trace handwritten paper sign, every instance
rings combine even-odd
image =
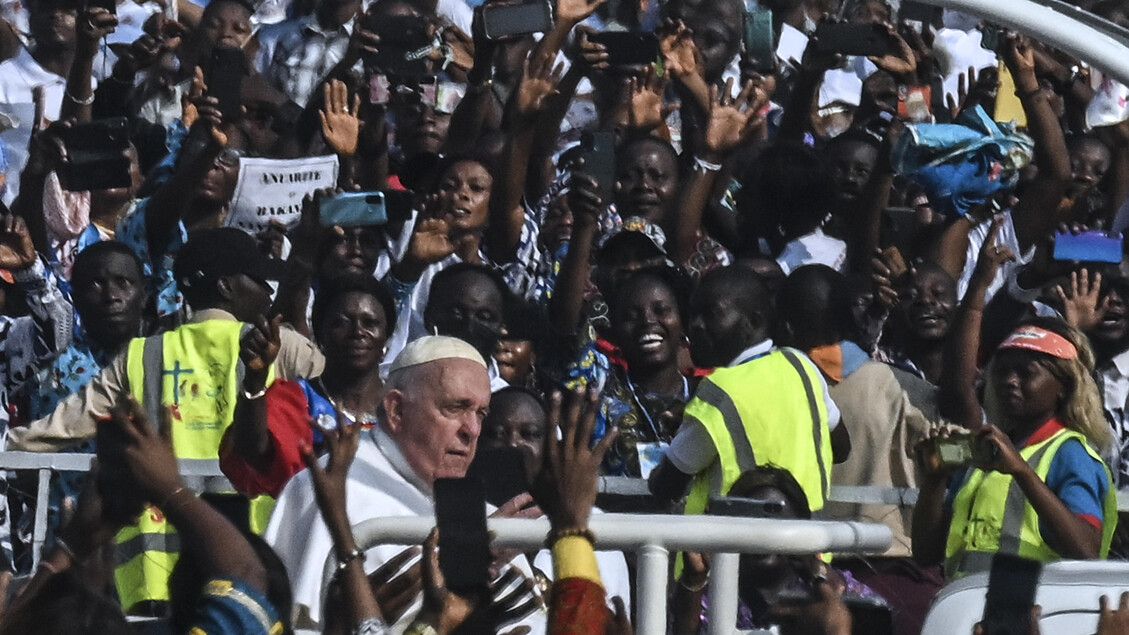
[[[233,198],[227,217],[227,225],[237,227],[252,234],[265,229],[273,219],[291,228],[300,220],[303,198],[319,189],[336,187],[339,166],[337,156],[332,155],[288,160],[257,158],[241,158],[240,170]]]

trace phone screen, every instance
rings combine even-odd
[[[246,66],[246,59],[242,49],[226,46],[215,46],[205,79],[208,96],[218,99],[218,107],[225,121],[230,122],[240,119],[242,114],[242,81]]]
[[[592,33],[589,37],[590,42],[601,44],[605,47],[608,57],[609,64],[616,66],[640,66],[654,63],[659,56],[659,47],[657,37],[652,33],[612,32]]]
[[[1121,262],[1123,253],[1122,238],[1120,234],[1110,235],[1100,231],[1089,231],[1076,234],[1068,233],[1056,233],[1054,242],[1053,259],[1060,261],[1099,262],[1115,264]]]
[[[490,551],[486,522],[485,491],[482,482],[475,478],[436,479],[434,487],[436,518],[439,532],[439,564],[447,587],[453,591],[477,593],[486,589],[489,582]]]
[[[827,23],[819,24],[814,37],[816,50],[821,53],[836,53],[857,56],[875,56],[879,57],[889,54],[892,50],[892,41],[884,26],[877,24]]]
[[[776,50],[772,19],[772,11],[767,9],[759,8],[758,9],[746,12],[744,16],[744,47],[746,59],[751,63],[755,71],[762,73],[771,72],[775,65],[775,55]]]
[[[582,171],[595,178],[599,186],[599,192],[602,200],[606,204],[611,202],[615,185],[615,172],[614,133],[603,131],[584,133],[581,140],[581,152],[580,157],[583,161]]]
[[[541,0],[517,4],[494,4],[484,7],[482,17],[485,35],[490,39],[498,39],[518,35],[522,35],[548,31],[552,29],[552,11],[548,3]]]

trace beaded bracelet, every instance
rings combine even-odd
[[[593,532],[590,529],[586,528],[573,528],[557,529],[550,532],[546,541],[547,546],[551,547],[555,543],[563,538],[574,537],[579,537],[584,539],[594,546],[596,538]]]

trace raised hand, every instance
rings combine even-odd
[[[1071,272],[1069,290],[1065,290],[1061,285],[1055,287],[1056,294],[1063,303],[1065,318],[1068,324],[1085,332],[1091,329],[1101,322],[1109,308],[1109,297],[1103,301],[1101,297],[1101,286],[1102,276],[1098,271],[1091,277],[1087,269]]]
[[[560,63],[553,65],[555,58],[553,54],[538,55],[535,59],[527,58],[523,66],[523,74],[517,90],[515,101],[516,112],[523,117],[529,117],[535,115],[543,109],[549,96],[556,93],[556,88],[564,72],[564,65]]]
[[[724,156],[743,143],[764,120],[758,113],[768,98],[764,93],[758,94],[752,81],[747,82],[741,92],[736,98],[732,97],[733,78],[728,78],[723,90],[719,91],[716,86],[711,86],[711,106],[705,136],[705,146],[712,154]]]
[[[663,101],[668,79],[665,74],[661,76],[655,71],[654,65],[648,65],[642,77],[632,76],[630,83],[630,100],[628,108],[628,121],[630,126],[637,130],[649,130],[659,127],[665,122],[668,112],[664,107]]]
[[[982,281],[990,281],[994,279],[999,269],[1004,263],[1013,261],[1017,258],[1009,247],[995,244],[1003,222],[1002,218],[997,217],[993,220],[987,236],[981,247],[973,276]]]
[[[111,409],[111,419],[100,424],[115,426],[125,441],[123,452],[125,467],[131,476],[131,484],[136,487],[141,499],[159,506],[168,502],[169,497],[183,486],[176,457],[168,440],[154,428],[140,406],[130,395]],[[168,421],[163,421],[161,429],[167,429]],[[109,469],[104,465],[101,469]]]
[[[79,45],[77,50],[92,56],[97,53],[99,43],[108,35],[114,32],[118,22],[117,16],[105,8],[97,7],[86,7],[76,18],[76,40]]]
[[[570,180],[570,189],[567,195],[570,209],[573,215],[575,224],[579,225],[588,224],[589,226],[598,224],[601,216],[608,202],[602,200],[599,191],[599,185],[595,178],[581,171],[573,171]]]
[[[584,25],[576,27],[577,36],[568,55],[574,64],[578,64],[587,69],[600,70],[607,69],[610,65],[607,51],[604,45],[592,41],[588,38],[596,30]]]
[[[371,56],[377,54],[380,41],[380,36],[364,28],[365,20],[358,19],[348,43],[343,60],[348,66],[352,66],[364,56]]]
[[[1036,65],[1034,51],[1029,40],[1025,36],[1008,34],[1006,46],[1005,44],[1003,58],[1009,69],[1017,79],[1021,75],[1029,75],[1034,78]]]
[[[693,42],[690,29],[681,21],[667,21],[661,28],[659,39],[660,50],[664,60],[664,66],[676,79],[680,79],[695,75],[700,76],[704,75],[704,67],[700,52]]]
[[[574,25],[582,21],[594,13],[606,0],[557,0],[555,17],[557,21],[570,25]]]
[[[264,316],[258,316],[246,334],[241,338],[239,355],[248,370],[265,374],[270,365],[274,363],[281,348],[280,327],[282,316],[278,315],[268,322]]]
[[[871,277],[874,290],[874,302],[878,303],[887,312],[891,310],[897,305],[899,298],[895,286],[902,277],[913,272],[907,266],[900,253],[895,248],[889,251],[878,249],[871,261],[872,271]]]
[[[563,398],[560,392],[554,392],[550,399],[549,428],[545,436],[542,468],[535,481],[535,492],[538,502],[548,517],[554,530],[587,529],[589,516],[597,494],[597,474],[604,455],[618,435],[618,429],[612,428],[594,447],[589,444],[594,427],[599,404],[597,391],[590,391],[586,394],[578,390]]]
[[[325,430],[312,421],[311,425],[321,432],[328,450],[329,459],[325,469],[319,464],[317,455],[311,446],[303,445],[300,449],[302,457],[310,473],[317,504],[332,533],[351,532],[346,512],[346,487],[348,471],[359,445],[359,425],[351,423],[339,414],[336,430]],[[339,554],[337,559],[342,560],[349,554]],[[334,534],[335,542],[338,536]]]
[[[888,34],[891,41],[896,45],[895,50],[881,57],[871,56],[867,58],[878,67],[899,77],[906,77],[913,76],[917,68],[917,58],[913,49],[897,32],[893,26],[887,25]]]
[[[26,269],[35,263],[37,255],[30,233],[25,221],[22,217],[9,214],[0,216],[0,268],[16,271]]]
[[[440,635],[449,634],[461,625],[474,611],[478,603],[476,599],[462,596],[445,588],[445,580],[439,564],[438,545],[438,529],[432,529],[423,545],[422,576],[424,603],[419,618],[433,625]]]
[[[196,67],[191,85],[182,102],[183,111],[182,121],[186,127],[191,128],[198,123],[206,124],[214,140],[225,147],[229,139],[222,129],[224,123],[217,99],[206,95],[207,88],[201,67]]]
[[[361,124],[357,113],[360,106],[360,95],[355,95],[350,108],[348,88],[344,82],[335,79],[323,85],[324,106],[319,112],[323,137],[336,154],[348,156],[354,154],[357,148]]]
[[[450,231],[447,221],[441,218],[425,218],[421,216],[414,229],[409,244],[409,254],[415,260],[426,265],[437,263],[454,253],[454,246],[450,238]]]

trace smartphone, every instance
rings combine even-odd
[[[384,192],[370,191],[368,192],[347,192],[325,197],[318,197],[318,213],[319,223],[325,227],[337,226],[342,227],[377,226],[387,223]]]
[[[998,53],[1001,45],[1005,40],[1005,30],[997,25],[986,23],[981,28],[981,48]]]
[[[754,71],[761,74],[771,73],[775,67],[776,48],[771,10],[762,8],[745,12],[743,21],[744,29],[743,43],[745,56],[752,66]]]
[[[1076,234],[1068,233],[1056,233],[1054,241],[1053,259],[1062,261],[1096,262],[1117,264],[1121,262],[1123,254],[1123,240],[1121,234],[1110,234],[1100,231],[1087,231]]]
[[[937,7],[927,4],[910,0],[902,0],[898,9],[898,16],[899,20],[904,21],[918,22],[924,25],[931,25],[936,14]]]
[[[134,494],[137,490],[131,476],[126,473],[125,451],[129,442],[128,438],[112,420],[104,419],[97,422],[95,439],[98,464],[97,480],[95,484],[102,499],[102,512],[105,519],[113,523],[124,524],[133,524],[145,509],[146,501]]]
[[[989,465],[994,461],[996,454],[996,447],[989,442],[973,435],[958,435],[945,438],[937,438],[934,442],[935,448],[938,458],[942,465],[956,467],[962,467],[974,465],[984,466]]]
[[[1041,571],[1041,563],[1009,554],[997,553],[993,556],[983,615],[981,623],[984,635],[1025,635],[1030,632],[1030,614],[1035,601],[1038,582]]]
[[[101,8],[105,9],[111,13],[116,15],[117,4],[116,0],[87,0],[87,8]]]
[[[487,531],[485,490],[481,480],[473,478],[456,479],[436,479],[434,486],[436,520],[439,532],[439,564],[448,589],[463,594],[484,593],[489,582],[489,567],[490,563],[489,536]]]
[[[412,216],[414,208],[414,196],[412,192],[407,190],[389,190],[384,192],[385,206],[385,210],[388,223],[401,223],[409,221]]]
[[[498,506],[529,490],[529,486],[524,453],[518,448],[508,446],[498,447],[489,447],[479,444],[474,459],[467,473],[467,477],[481,479],[485,489],[485,500],[494,506]]]
[[[363,23],[363,28],[379,36],[381,45],[375,54],[365,54],[361,60],[368,70],[378,70],[391,75],[406,77],[420,77],[428,74],[430,69],[427,54],[420,55],[420,51],[431,45],[432,41],[427,22],[422,17],[408,16],[375,16],[366,14]]]
[[[60,173],[61,181],[65,188],[72,191],[100,190],[127,187],[132,184],[131,163],[124,153],[131,146],[126,118],[111,118],[76,124],[63,132],[62,139],[67,152],[68,159]]]
[[[242,115],[242,83],[246,68],[246,57],[240,48],[225,46],[216,46],[213,50],[205,77],[207,88],[207,95],[218,99],[218,107],[225,122],[239,121]]]
[[[614,133],[608,131],[584,132],[581,138],[579,157],[583,160],[582,171],[594,177],[598,184],[598,191],[605,204],[611,202],[614,194],[616,169],[614,148],[615,142]]]
[[[863,633],[870,635],[893,635],[894,631],[892,609],[885,601],[875,598],[861,596],[855,593],[847,592],[840,597],[851,615],[852,632]]]
[[[609,64],[616,66],[635,66],[653,64],[660,56],[658,38],[652,33],[620,32],[600,32],[589,35],[589,41],[603,45],[607,51]]]
[[[827,54],[835,53],[853,56],[885,56],[893,51],[893,43],[885,27],[880,24],[865,24],[824,22],[818,25],[814,36],[816,52]]]
[[[709,515],[735,517],[758,518],[778,518],[785,508],[784,501],[723,496],[710,496],[705,513]]]
[[[483,7],[482,18],[484,33],[488,39],[495,40],[515,36],[549,31],[553,28],[552,9],[549,3],[544,0],[531,1],[518,4],[489,4]]]

